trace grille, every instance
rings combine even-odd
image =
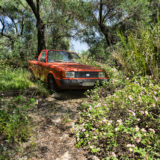
[[[76,72],[75,75],[76,78],[98,78],[98,72]]]

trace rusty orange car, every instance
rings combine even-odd
[[[29,63],[29,69],[36,78],[40,79],[45,82],[47,82],[49,90],[53,92],[58,89],[86,89],[94,87],[97,81],[100,83],[107,81],[108,77],[107,75],[102,69],[87,65],[82,64],[76,61],[80,58],[79,57],[78,54],[69,51],[59,50],[48,49],[46,50],[42,50],[37,60],[30,60]]]

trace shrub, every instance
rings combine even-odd
[[[113,55],[117,60],[122,67],[126,74],[132,77],[136,75],[143,76],[148,75],[152,75],[154,79],[159,80],[160,56],[159,57],[160,45],[159,47],[160,39],[160,28],[159,24],[155,24],[157,25],[146,27],[142,27],[135,33],[131,33],[126,37],[121,34],[119,34],[120,37],[122,41],[122,47],[117,47],[117,51],[116,49],[113,53]]]
[[[160,85],[155,83],[150,77],[144,77],[140,78],[135,78],[130,81],[126,81],[127,85],[122,90],[117,90],[114,94],[107,97],[102,98],[98,93],[98,89],[92,90],[93,95],[89,95],[89,102],[84,102],[82,106],[83,111],[79,120],[79,124],[76,130],[77,144],[76,146],[79,147],[83,146],[95,154],[100,158],[109,159],[156,159],[160,158],[159,150],[160,148],[160,107]]]

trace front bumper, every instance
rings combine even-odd
[[[101,83],[106,82],[109,80],[107,79],[62,79],[64,80],[60,80],[60,88],[65,89],[81,89],[92,88],[97,84],[95,83],[103,84]]]

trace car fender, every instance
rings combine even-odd
[[[47,83],[48,81],[48,76],[51,75],[52,75],[58,87],[60,86],[60,82],[56,77],[56,76],[53,71],[49,71],[47,78]]]

